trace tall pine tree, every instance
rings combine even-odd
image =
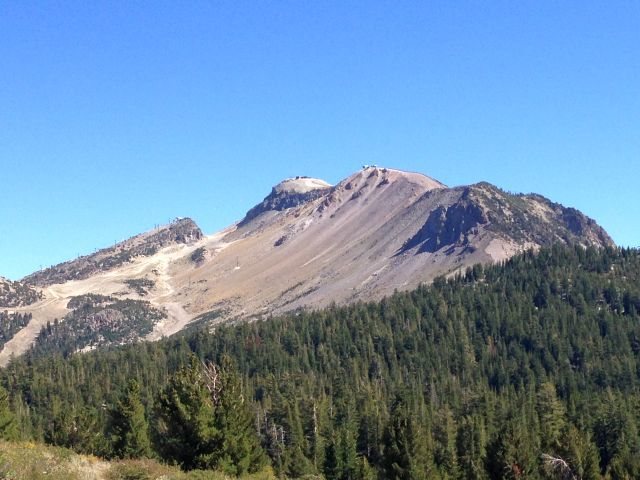
[[[398,396],[392,408],[391,417],[383,435],[383,451],[382,464],[384,472],[384,478],[391,480],[423,480],[436,478],[436,472],[432,462],[433,454],[428,451],[424,433],[418,426],[412,417],[406,401],[402,396]]]
[[[245,396],[240,379],[229,356],[224,356],[219,371],[219,394],[214,405],[215,412],[214,419],[216,447],[214,466],[222,470],[226,473],[239,476],[243,474],[256,472],[266,464],[266,456],[261,446],[253,416],[249,407],[249,400]],[[210,364],[207,370],[213,373],[217,370]]]
[[[169,382],[160,394],[156,403],[155,414],[156,419],[155,432],[155,442],[158,450],[163,458],[177,463],[184,469],[208,468],[214,463],[215,443],[217,431],[215,426],[214,407],[210,392],[205,381],[200,363],[197,358],[192,356],[189,366],[183,368],[170,378]]]
[[[17,436],[17,426],[14,414],[10,409],[9,395],[5,389],[0,386],[0,439],[9,440],[14,440]]]
[[[119,458],[138,458],[151,456],[151,447],[148,434],[148,427],[143,406],[140,397],[140,387],[136,380],[130,380],[125,391],[115,406],[111,409],[108,430],[108,435],[112,444],[113,455]]]

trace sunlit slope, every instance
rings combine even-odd
[[[556,204],[538,195],[513,195],[487,183],[450,188],[424,175],[371,166],[353,174],[335,186],[314,178],[298,177],[281,182],[237,224],[208,237],[189,219],[181,219],[169,226],[143,234],[91,256],[81,258],[26,277],[24,281],[42,294],[42,299],[12,310],[34,314],[30,324],[8,341],[0,354],[0,363],[25,351],[33,342],[43,326],[68,314],[69,299],[92,293],[121,299],[144,300],[167,314],[141,337],[152,340],[178,332],[195,319],[214,321],[260,317],[302,307],[321,307],[334,302],[341,303],[379,298],[396,290],[410,289],[441,274],[450,274],[476,263],[501,261],[523,250],[556,243],[604,246],[614,244],[604,230],[579,211]]]

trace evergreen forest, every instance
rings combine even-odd
[[[297,312],[259,321],[193,329],[155,343],[112,346],[82,354],[54,348],[56,338],[65,343],[65,336],[47,335],[47,354],[37,348],[0,370],[0,438],[34,440],[108,458],[156,458],[184,469],[214,469],[234,476],[258,471],[269,464],[281,478],[373,479],[640,479],[640,250],[552,246],[535,252],[526,252],[496,266],[477,265],[452,278],[440,278],[413,291],[397,293],[381,301]],[[11,332],[13,319],[3,317],[2,330]]]

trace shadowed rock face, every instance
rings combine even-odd
[[[426,252],[433,253],[447,246],[469,244],[469,234],[477,233],[479,225],[485,225],[488,221],[484,213],[479,205],[464,200],[459,203],[448,206],[439,206],[430,213],[424,225],[414,236],[410,238],[402,249],[400,253],[418,247],[417,254]]]
[[[484,182],[476,185],[436,191],[429,194],[429,203],[433,206],[425,208],[427,216],[424,224],[417,232],[405,242],[399,254],[411,251],[417,254],[431,253],[456,247],[469,246],[472,250],[480,233],[493,235],[501,239],[525,246],[548,246],[556,242],[589,246],[613,246],[613,242],[606,232],[594,221],[577,210],[554,203],[539,195],[516,195],[505,192],[490,184]]]
[[[203,238],[203,233],[194,221],[189,218],[181,218],[174,221],[170,224],[155,230],[136,236],[90,255],[80,257],[74,260],[62,263],[32,274],[25,277],[22,281],[29,285],[44,286],[74,280],[83,279],[100,272],[110,270],[129,262],[137,256],[147,256],[154,255],[160,248],[174,244],[190,244]]]
[[[238,226],[242,227],[250,222],[262,214],[269,211],[281,211],[302,205],[324,196],[331,191],[332,187],[321,188],[305,192],[279,191],[274,187],[269,195],[259,204],[249,210],[243,219],[239,222]]]
[[[562,212],[561,219],[570,231],[577,236],[587,236],[591,237],[605,245],[609,245],[613,243],[608,234],[592,219],[586,216],[578,210],[571,208],[564,208]]]

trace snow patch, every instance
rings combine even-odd
[[[304,193],[315,190],[330,188],[332,185],[320,179],[305,177],[297,177],[284,180],[274,187],[275,193],[281,193],[285,192],[290,193]]]

